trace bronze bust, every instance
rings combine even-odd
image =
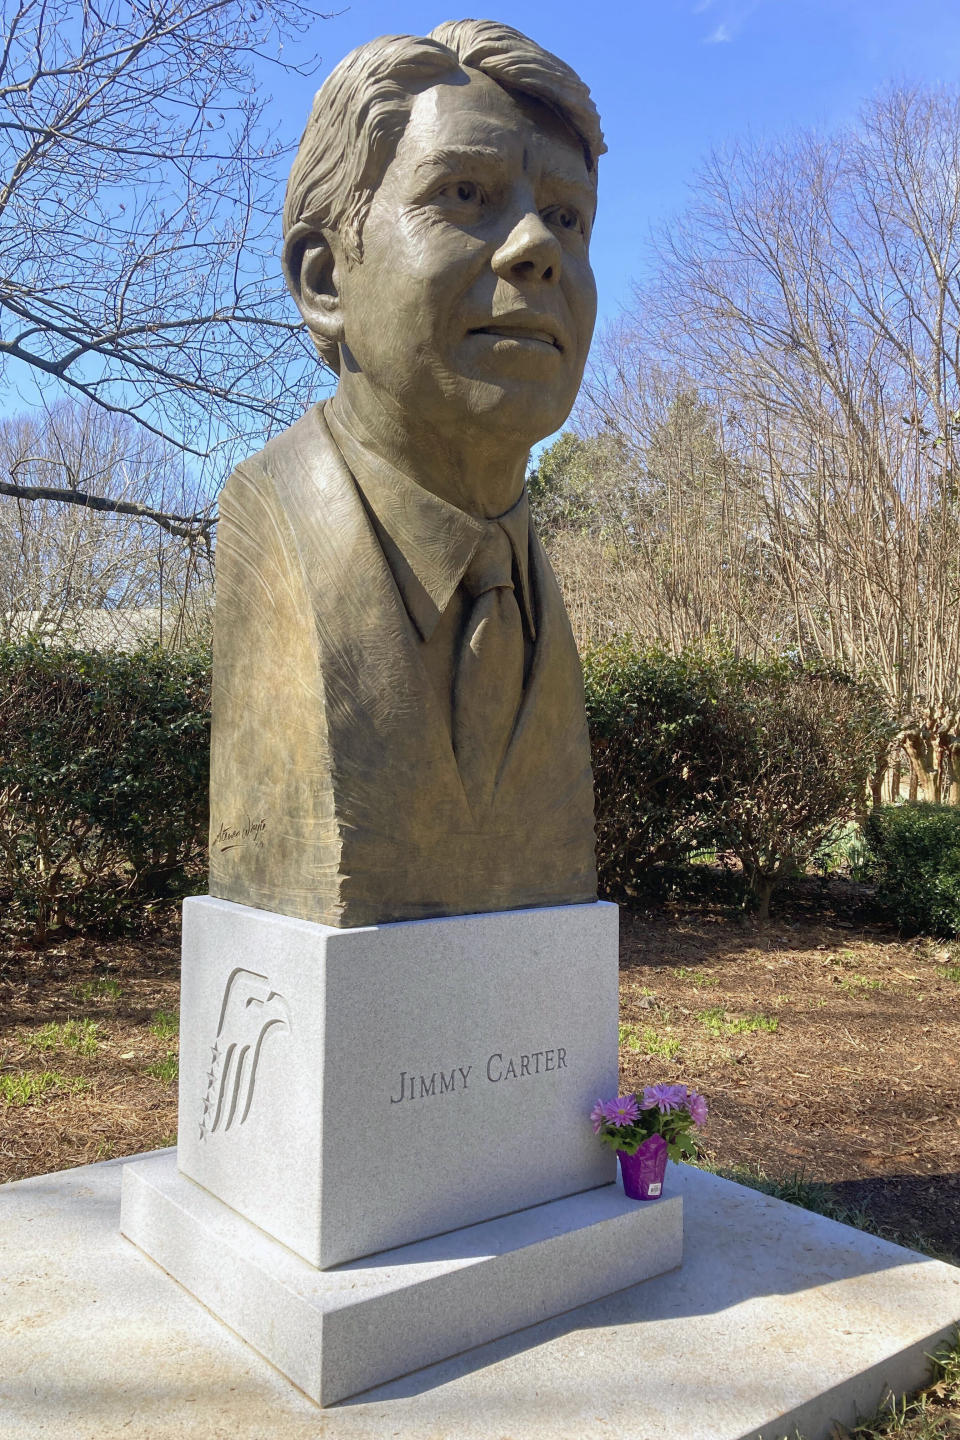
[[[321,356],[339,375],[336,394],[237,468],[224,489],[218,542],[211,784],[211,894],[337,927],[596,899],[590,762],[579,662],[558,586],[529,519],[523,476],[530,445],[561,427],[576,397],[593,329],[597,301],[588,252],[602,134],[588,90],[568,66],[513,29],[485,20],[441,24],[428,38],[389,36],[360,47],[337,67],[318,93],[290,178],[284,213],[286,281]]]

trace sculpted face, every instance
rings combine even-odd
[[[401,143],[374,198],[364,226],[362,263],[335,267],[343,340],[341,390],[371,390],[386,409],[442,432],[513,433],[526,447],[559,428],[571,409],[581,379],[595,321],[596,291],[587,251],[596,193],[579,141],[545,105],[515,99],[479,72],[462,71],[417,96]]]

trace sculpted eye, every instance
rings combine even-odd
[[[557,206],[547,213],[546,218],[548,222],[565,231],[572,233],[585,233],[585,226],[581,215],[575,208],[568,206]]]
[[[480,187],[476,182],[468,180],[460,180],[446,184],[439,193],[442,198],[464,206],[476,206],[482,204],[484,197]]]

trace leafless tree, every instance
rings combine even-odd
[[[93,404],[62,401],[51,410],[0,420],[0,472],[15,476],[21,494],[0,497],[0,637],[21,639],[29,635],[95,646],[157,640],[173,646],[201,635],[207,625],[212,587],[212,555],[209,543],[210,507],[200,506],[184,454],[128,419]],[[64,493],[87,495],[87,505],[63,505],[58,498]],[[191,522],[175,526],[166,516],[178,512]]]
[[[531,486],[542,529],[544,505],[537,491],[547,483],[553,520],[545,533],[580,643],[588,645],[628,632],[675,652],[708,640],[750,656],[765,651],[785,599],[777,576],[770,571],[759,531],[760,504],[751,477],[728,450],[723,416],[701,399],[687,377],[651,364],[629,335],[616,332],[606,337],[578,413],[578,431],[565,434],[542,459]]]
[[[960,799],[960,519],[955,449],[960,407],[960,93],[895,89],[868,106],[859,125],[829,138],[801,134],[773,147],[736,147],[707,163],[687,214],[661,237],[659,279],[636,297],[631,319],[609,343],[587,392],[594,421],[634,428],[643,366],[657,361],[685,375],[723,427],[723,451],[741,512],[732,519],[750,545],[728,557],[761,599],[751,643],[820,658],[880,682],[903,721],[899,739],[911,758],[920,792],[928,798]],[[670,575],[680,575],[702,543],[703,527],[687,487],[670,514]],[[737,598],[722,602],[738,615]]]
[[[308,382],[316,380],[316,359],[284,297],[276,256],[282,146],[270,130],[269,74],[308,73],[314,37],[307,32],[322,15],[309,0],[75,0],[12,0],[4,4],[0,54],[0,362],[20,361],[39,381],[135,419],[143,428],[199,457],[219,453],[214,466],[222,477],[236,437],[261,435],[301,414]],[[5,494],[16,494],[19,481],[5,473]]]

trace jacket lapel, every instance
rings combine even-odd
[[[326,704],[331,723],[351,726],[351,753],[358,755],[390,754],[397,770],[431,763],[431,783],[454,789],[465,803],[448,727],[440,711],[440,703],[421,656],[421,641],[405,606],[356,485],[316,405],[298,425],[297,474],[291,469],[275,480],[283,486],[288,512],[296,511],[294,527],[312,600],[325,681]]]

